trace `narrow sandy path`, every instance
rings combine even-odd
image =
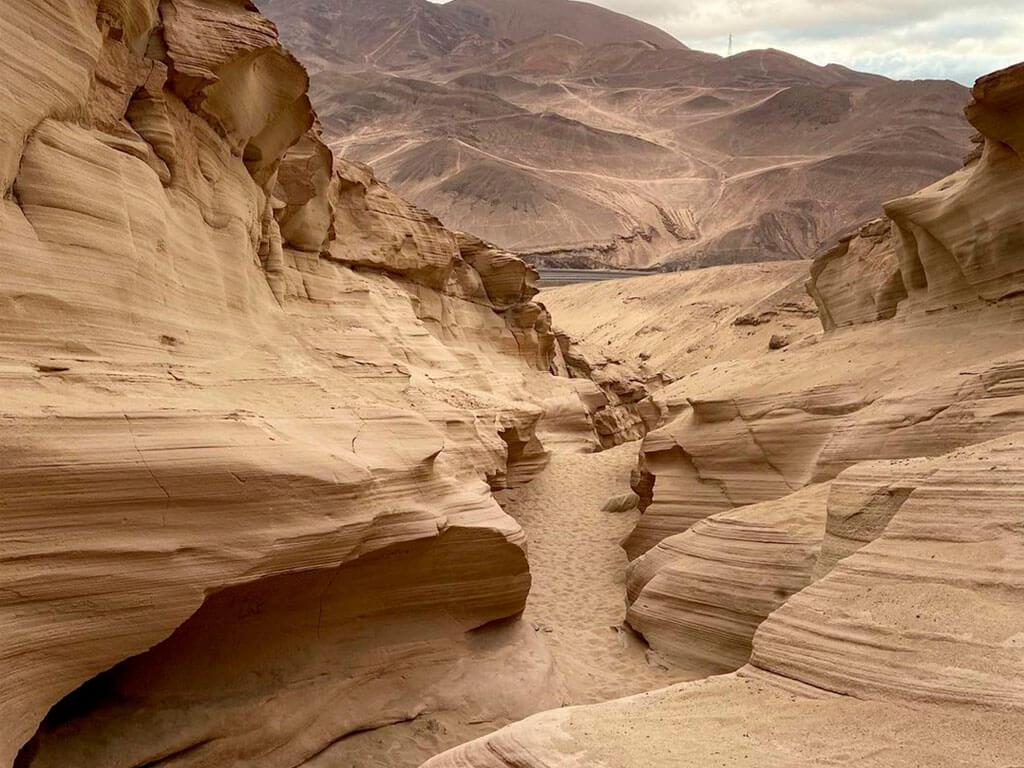
[[[632,528],[638,513],[612,514],[601,511],[609,497],[629,491],[629,475],[636,462],[637,444],[630,444],[597,454],[555,454],[545,473],[528,485],[510,493],[502,502],[507,512],[519,522],[527,533],[533,584],[524,617],[543,634],[565,679],[572,704],[603,701],[657,688],[679,681],[686,676],[649,661],[644,643],[623,627],[626,557],[617,544]]]
[[[694,677],[649,661],[645,643],[623,627],[626,558],[617,543],[632,529],[638,513],[612,514],[601,511],[609,497],[627,492],[639,446],[632,444],[596,454],[554,454],[546,472],[525,487],[506,493],[500,501],[508,513],[517,519],[527,533],[533,584],[521,630],[538,634],[550,650],[566,687],[567,704],[595,703],[651,690]],[[305,764],[302,768],[415,768],[433,755],[501,728],[510,721],[501,718],[481,720],[464,711],[437,711],[405,722],[351,735]],[[497,649],[494,660],[478,668],[468,661],[466,674],[479,676],[481,685],[494,684],[503,665],[519,663],[514,645],[506,662]],[[511,625],[497,632],[514,630]],[[500,633],[493,642],[502,642]]]

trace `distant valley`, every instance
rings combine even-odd
[[[971,129],[962,116],[968,89],[948,81],[897,81],[832,65],[821,67],[777,50],[744,52],[728,58],[691,49],[659,29],[593,5],[562,0],[456,0],[440,6],[423,0],[266,0],[259,5],[278,24],[283,39],[313,74],[312,94],[327,140],[339,154],[371,165],[382,179],[453,228],[471,232],[544,267],[674,269],[805,257],[875,215],[882,202],[917,189],[959,168],[970,149]]]

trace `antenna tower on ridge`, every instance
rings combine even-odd
[[[733,35],[730,33],[728,43],[728,57],[731,57],[733,54]]]

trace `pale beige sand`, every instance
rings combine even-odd
[[[598,454],[554,454],[547,470],[530,484],[505,494],[501,504],[526,530],[533,584],[520,631],[536,633],[550,649],[563,682],[565,704],[599,703],[699,677],[649,656],[645,643],[634,633],[623,627],[626,558],[618,543],[635,525],[637,511],[615,514],[600,510],[609,497],[628,491],[630,471],[635,466],[638,444],[632,443]],[[417,719],[350,736],[306,764],[304,768],[412,768],[447,749],[488,734],[510,723],[480,712],[470,690],[457,711],[428,712]],[[490,690],[510,684],[509,666],[522,663],[509,648],[523,648],[525,644],[507,642],[515,627],[492,627],[483,636],[492,647],[465,661],[464,676],[453,684]]]
[[[610,497],[628,490],[630,473],[636,462],[637,444],[627,444],[599,454],[561,454],[553,456],[547,471],[533,482],[510,493],[503,505],[526,531],[533,584],[524,617],[544,634],[567,686],[571,704],[599,702],[657,688],[689,677],[682,670],[668,670],[662,661],[647,658],[646,645],[623,626],[626,558],[618,543],[634,527],[637,513],[611,514],[600,509]]]
[[[769,354],[769,340],[778,334],[793,342],[820,333],[821,325],[815,306],[804,288],[809,266],[804,262],[774,262],[711,268],[636,278],[543,289],[539,299],[551,312],[557,326],[574,337],[580,338],[611,356],[629,360],[646,359],[648,370],[678,377],[723,361],[763,358]]]

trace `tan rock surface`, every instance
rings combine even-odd
[[[577,393],[586,406],[601,445],[606,448],[641,439],[655,423],[652,419],[654,412],[649,406],[649,396],[660,389],[668,381],[661,373],[653,373],[644,363],[634,364],[622,358],[610,357],[591,345],[580,341],[559,330],[554,329],[557,346],[556,362],[551,371],[570,378],[577,387]]]
[[[633,492],[617,495],[609,498],[602,508],[602,511],[614,514],[619,514],[637,509],[639,502],[639,498],[637,494]]]
[[[669,423],[646,437],[644,462],[647,475],[638,486],[648,511],[626,548],[635,557],[666,537],[717,511],[778,497],[812,482],[825,482],[859,461],[929,455],[1014,432],[1020,347],[1014,327],[1019,318],[1021,218],[1007,202],[1024,182],[1024,167],[1015,152],[989,136],[981,158],[943,182],[885,206],[899,239],[891,246],[882,226],[872,227],[815,262],[809,286],[827,329],[854,324],[852,328],[794,345],[773,357],[706,368],[668,387],[654,398]],[[892,314],[891,322],[870,322]],[[904,296],[893,310],[892,300]]]
[[[808,292],[815,300],[822,314],[822,324],[827,331],[842,326],[888,319],[895,316],[900,302],[908,297],[900,270],[891,223],[888,219],[880,219],[870,223],[842,240],[815,259],[807,285]]]
[[[743,640],[754,633],[749,664],[732,674],[615,702],[539,715],[427,762],[427,766],[550,766],[811,765],[919,766],[1014,765],[1024,759],[1019,733],[1024,709],[1021,495],[1024,490],[1024,439],[1021,432],[1019,318],[1020,217],[1004,196],[1022,181],[1019,157],[1004,137],[1015,137],[1024,104],[1015,67],[981,80],[969,113],[985,137],[984,151],[967,168],[935,186],[885,206],[899,236],[891,246],[883,229],[870,227],[817,261],[810,283],[830,332],[761,359],[719,364],[686,376],[655,396],[668,423],[646,437],[641,472],[634,483],[648,507],[625,546],[640,558],[631,564],[631,618],[665,654],[730,669],[743,663]],[[891,312],[897,277],[907,292]]]
[[[573,382],[550,375],[558,350],[546,310],[532,302],[536,274],[503,253],[444,229],[436,219],[401,200],[362,166],[335,160],[319,140],[302,67],[278,44],[274,27],[243,0],[37,0],[0,5],[0,31],[10,47],[0,66],[0,179],[0,379],[0,491],[5,545],[0,564],[0,765],[298,765],[348,734],[431,713],[460,722],[480,716],[496,723],[561,703],[560,680],[544,643],[516,623],[490,627],[522,612],[530,583],[523,531],[491,498],[491,489],[519,486],[546,466],[549,445],[580,452],[597,446],[592,419]],[[478,676],[508,676],[496,690],[480,686]]]
[[[700,520],[684,533],[669,537],[630,564],[626,582],[631,605],[626,620],[665,658],[689,670],[701,670],[707,675],[737,670],[749,660],[754,632],[768,615],[811,582],[825,531],[829,483],[812,487],[778,500],[746,506]]]
[[[1013,765],[1024,756],[1017,734],[1022,724],[1021,657],[1020,534],[1016,500],[1024,489],[1020,435],[932,460],[933,475],[921,482],[877,539],[838,564],[831,573],[784,604],[757,630],[751,664],[738,672],[592,707],[579,707],[541,714],[427,762],[426,766],[619,766],[746,765],[753,758],[765,766],[856,764],[867,766],[916,766]]]

